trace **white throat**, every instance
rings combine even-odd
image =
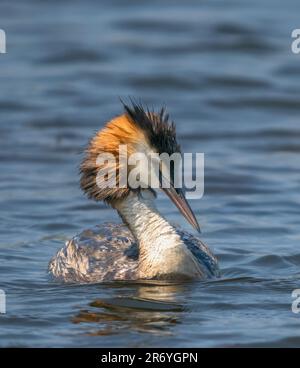
[[[162,278],[190,277],[194,278],[200,275],[201,271],[198,263],[184,243],[174,227],[157,211],[155,204],[155,195],[149,190],[143,190],[138,193],[132,193],[124,200],[117,203],[115,207],[118,211],[123,220],[129,227],[139,245],[139,278]]]

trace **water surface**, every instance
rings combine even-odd
[[[300,346],[300,316],[291,312],[291,291],[300,287],[300,199],[299,195],[300,177],[300,56],[291,53],[291,29],[300,28],[299,1],[255,0],[247,3],[235,0],[223,1],[101,1],[51,1],[0,1],[0,25],[7,33],[7,54],[0,57],[0,288],[7,292],[7,314],[0,316],[0,346],[58,346],[133,347]],[[222,273],[221,280],[178,284],[152,283],[111,283],[92,285],[62,285],[50,281],[46,272],[49,259],[64,242],[81,230],[105,221],[118,221],[117,215],[103,205],[88,201],[80,191],[78,183],[78,167],[83,149],[89,138],[108,119],[122,112],[118,97],[136,96],[156,107],[165,103],[177,125],[178,135],[184,150],[205,153],[205,197],[191,203],[202,226],[202,238],[218,256]],[[167,198],[161,196],[158,206],[168,218],[190,229]]]

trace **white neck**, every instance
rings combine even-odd
[[[125,200],[118,202],[115,206],[123,220],[129,227],[139,245],[139,278],[152,278],[167,277],[174,278],[177,276],[194,278],[198,276],[200,271],[198,263],[192,254],[185,245],[173,226],[159,213],[155,206],[154,200],[155,198],[154,194],[148,190],[143,190],[138,193],[131,193]]]

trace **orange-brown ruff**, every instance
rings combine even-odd
[[[118,160],[120,145],[126,145],[128,156],[136,151],[135,147],[147,140],[145,134],[137,127],[127,114],[123,114],[110,121],[103,129],[99,131],[91,141],[87,150],[86,151],[86,156],[81,165],[81,170],[82,174],[81,181],[81,188],[87,193],[90,198],[101,201],[104,200],[108,202],[125,197],[129,194],[130,188],[120,188],[116,189],[108,188],[106,190],[100,189],[96,182],[96,177],[98,172],[101,168],[101,166],[97,164],[97,157],[102,153],[111,153],[117,158],[117,167],[110,168],[117,171],[116,179],[118,184],[120,164]]]
[[[119,145],[126,145],[128,157],[131,153],[142,152],[147,155],[152,152],[160,154],[164,152],[170,154],[181,151],[176,139],[175,127],[173,123],[169,123],[168,118],[163,109],[158,113],[146,110],[142,106],[133,103],[131,107],[124,105],[125,113],[112,120],[101,130],[96,134],[89,144],[81,166],[81,187],[88,197],[98,201],[104,201],[117,210],[124,224],[104,224],[84,231],[66,243],[65,247],[58,251],[49,264],[49,271],[56,279],[66,282],[95,282],[113,280],[157,279],[173,280],[186,279],[202,279],[219,276],[219,272],[217,260],[204,243],[197,237],[177,228],[169,222],[160,214],[155,205],[156,194],[152,188],[143,188],[133,189],[128,185],[124,188],[105,188],[96,181],[97,173],[103,168],[97,159],[100,154],[111,154],[116,158],[115,164],[108,169],[115,170],[118,184],[121,166],[125,163],[119,161]],[[170,180],[170,188],[161,188],[169,197],[188,221],[199,231],[199,225],[181,190],[174,187],[171,171]],[[134,167],[127,167],[128,174]]]

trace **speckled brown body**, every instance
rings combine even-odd
[[[102,281],[123,280],[135,280],[140,279],[138,271],[139,248],[134,238],[125,225],[119,224],[106,223],[84,231],[66,243],[65,247],[59,250],[49,263],[49,272],[57,281],[73,283],[94,283]],[[186,243],[189,250],[198,261],[203,273],[203,278],[219,277],[219,271],[217,261],[205,244],[201,242],[198,238],[182,230],[177,229],[178,234]],[[169,279],[176,279],[176,274],[170,274]],[[151,277],[143,277],[146,279],[151,279]],[[158,279],[164,278],[157,275]]]

